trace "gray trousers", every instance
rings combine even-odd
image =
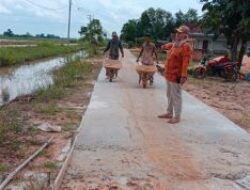
[[[167,82],[167,95],[168,103],[167,112],[174,115],[174,117],[179,118],[181,117],[182,107],[182,91],[181,84],[176,83],[168,81]]]

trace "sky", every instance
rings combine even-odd
[[[130,19],[134,19],[139,18],[142,12],[148,8],[152,7],[157,8],[161,8],[171,12],[173,14],[180,10],[186,12],[190,7],[198,10],[199,14],[201,14],[201,10],[202,4],[197,0],[72,0],[72,14],[71,37],[79,37],[78,31],[82,25],[86,25],[88,21],[88,15],[92,15],[92,17],[100,19],[104,29],[109,34],[113,31],[120,33],[123,24]],[[34,0],[0,0],[0,33],[2,33],[9,28],[16,34],[24,34],[28,32],[34,34],[48,33],[58,35],[62,37],[67,37],[68,9],[69,0],[40,0],[42,1]]]

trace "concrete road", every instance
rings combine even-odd
[[[127,50],[126,57],[123,61],[123,69],[119,72],[119,77],[113,84],[105,81],[104,71],[102,71],[96,84],[89,107],[83,119],[76,146],[71,163],[63,182],[62,189],[82,190],[103,189],[122,189],[169,190],[241,190],[250,188],[250,139],[250,135],[222,115],[185,92],[184,95],[184,106],[183,121],[176,125],[169,125],[166,120],[157,119],[157,115],[164,112],[166,107],[165,86],[164,78],[158,75],[155,76],[155,85],[147,89],[143,89],[137,85],[138,78],[135,68],[135,57]]]

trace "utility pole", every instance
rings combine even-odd
[[[89,24],[90,24],[91,24],[92,18],[91,14],[89,15],[87,15],[87,17],[89,20]],[[90,28],[89,28],[91,32],[90,32],[92,35],[92,29],[91,25],[88,26],[90,26]],[[92,41],[91,36],[89,40],[90,44],[92,44]]]
[[[92,19],[92,15],[87,15],[88,18],[90,23],[91,23]]]
[[[68,20],[68,31],[67,35],[68,43],[70,40],[70,36],[71,22],[71,14],[72,4],[72,0],[69,0],[69,7]]]

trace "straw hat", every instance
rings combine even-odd
[[[189,34],[190,30],[190,28],[189,27],[185,25],[181,25],[180,27],[175,30],[180,33],[184,33]]]

